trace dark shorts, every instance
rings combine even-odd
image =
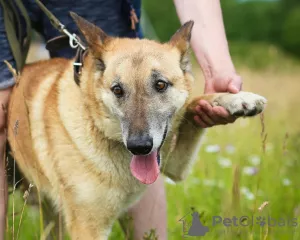
[[[125,37],[136,37],[137,33],[131,30],[131,25],[129,17],[129,13],[130,9],[128,0],[59,0],[44,0],[42,1],[45,5],[66,27],[71,33],[79,34],[78,30],[72,19],[69,15],[69,12],[72,11],[100,27],[108,34],[112,36]],[[14,81],[3,60],[8,60],[15,68],[15,62],[12,55],[10,47],[8,43],[4,27],[3,18],[3,10],[0,6],[0,45],[1,49],[0,54],[0,90],[14,85]],[[32,22],[33,28],[43,36],[46,41],[61,34],[52,26],[47,17],[40,9],[37,5],[34,0],[22,0],[25,6]],[[52,52],[50,57],[63,57],[70,58],[74,57],[75,51],[69,47],[58,52]],[[141,0],[134,0],[133,4],[137,13],[138,17],[140,17]],[[141,31],[138,25],[138,36],[141,37]]]

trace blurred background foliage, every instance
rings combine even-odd
[[[250,67],[259,68],[263,68],[267,65],[274,66],[274,59],[284,58],[285,55],[290,55],[295,58],[300,58],[300,0],[221,0],[224,22],[232,56],[236,62],[244,64]],[[164,0],[164,4],[161,4],[161,0],[147,0],[143,2],[144,10],[155,31],[157,38],[163,41],[167,41],[180,25],[173,2],[172,0]],[[249,54],[247,59],[240,59],[245,56],[245,53]],[[144,33],[148,37],[149,33]]]

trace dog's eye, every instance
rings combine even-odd
[[[155,84],[155,87],[157,91],[162,92],[166,90],[168,86],[168,83],[162,80],[158,80]]]
[[[118,98],[123,96],[124,92],[122,88],[120,87],[122,86],[117,85],[113,87],[111,88],[113,89],[111,89],[113,93],[114,93],[117,98],[118,96]]]

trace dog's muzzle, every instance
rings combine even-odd
[[[158,177],[160,172],[159,167],[161,158],[160,154],[160,150],[163,144],[167,134],[168,125],[166,125],[163,136],[162,141],[158,149],[154,151],[152,150],[153,146],[153,139],[149,137],[144,137],[138,138],[142,140],[139,140],[134,138],[130,138],[127,142],[127,146],[128,150],[134,154],[131,161],[130,167],[132,175],[141,182],[145,184],[151,184],[155,182]]]

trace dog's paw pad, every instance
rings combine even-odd
[[[216,105],[224,107],[230,114],[237,117],[246,116],[254,116],[260,113],[264,110],[265,105],[267,101],[265,98],[256,94],[248,92],[240,92],[236,94],[230,94],[222,95],[214,100],[213,105]]]

